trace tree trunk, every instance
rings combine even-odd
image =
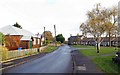
[[[109,47],[111,47],[111,37],[109,32]]]
[[[100,47],[100,43],[97,43],[96,50],[97,48],[97,53],[99,53]]]

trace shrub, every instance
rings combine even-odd
[[[0,53],[1,57],[0,58],[3,60],[7,59],[8,51],[8,49],[2,46],[0,46]]]

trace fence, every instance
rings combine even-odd
[[[12,59],[10,58],[16,58],[29,55],[36,54],[40,52],[42,52],[42,50],[44,50],[48,47],[46,46],[42,46],[44,47],[36,48],[29,49],[15,50],[8,51],[5,53],[5,57],[1,57],[5,59],[2,60]],[[38,51],[38,49],[39,49],[39,50]]]

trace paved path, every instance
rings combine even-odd
[[[76,48],[70,47],[73,49],[72,53],[73,59],[75,62],[74,61],[75,65],[74,63],[75,69],[75,73],[103,73],[100,69],[96,67],[96,66],[92,61],[92,60],[85,56],[80,53],[79,50],[75,49]]]
[[[109,56],[117,54],[115,53],[117,52],[113,52],[108,54],[103,54],[96,56],[88,56],[88,58],[92,59],[92,58],[104,56]]]

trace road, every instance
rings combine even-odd
[[[67,45],[63,45],[65,46],[60,46],[58,49],[51,53],[49,53],[46,55],[42,57],[27,63],[25,63],[25,64],[14,67],[5,71],[4,73],[72,73],[72,66],[73,68],[71,53],[70,55],[71,48]]]

